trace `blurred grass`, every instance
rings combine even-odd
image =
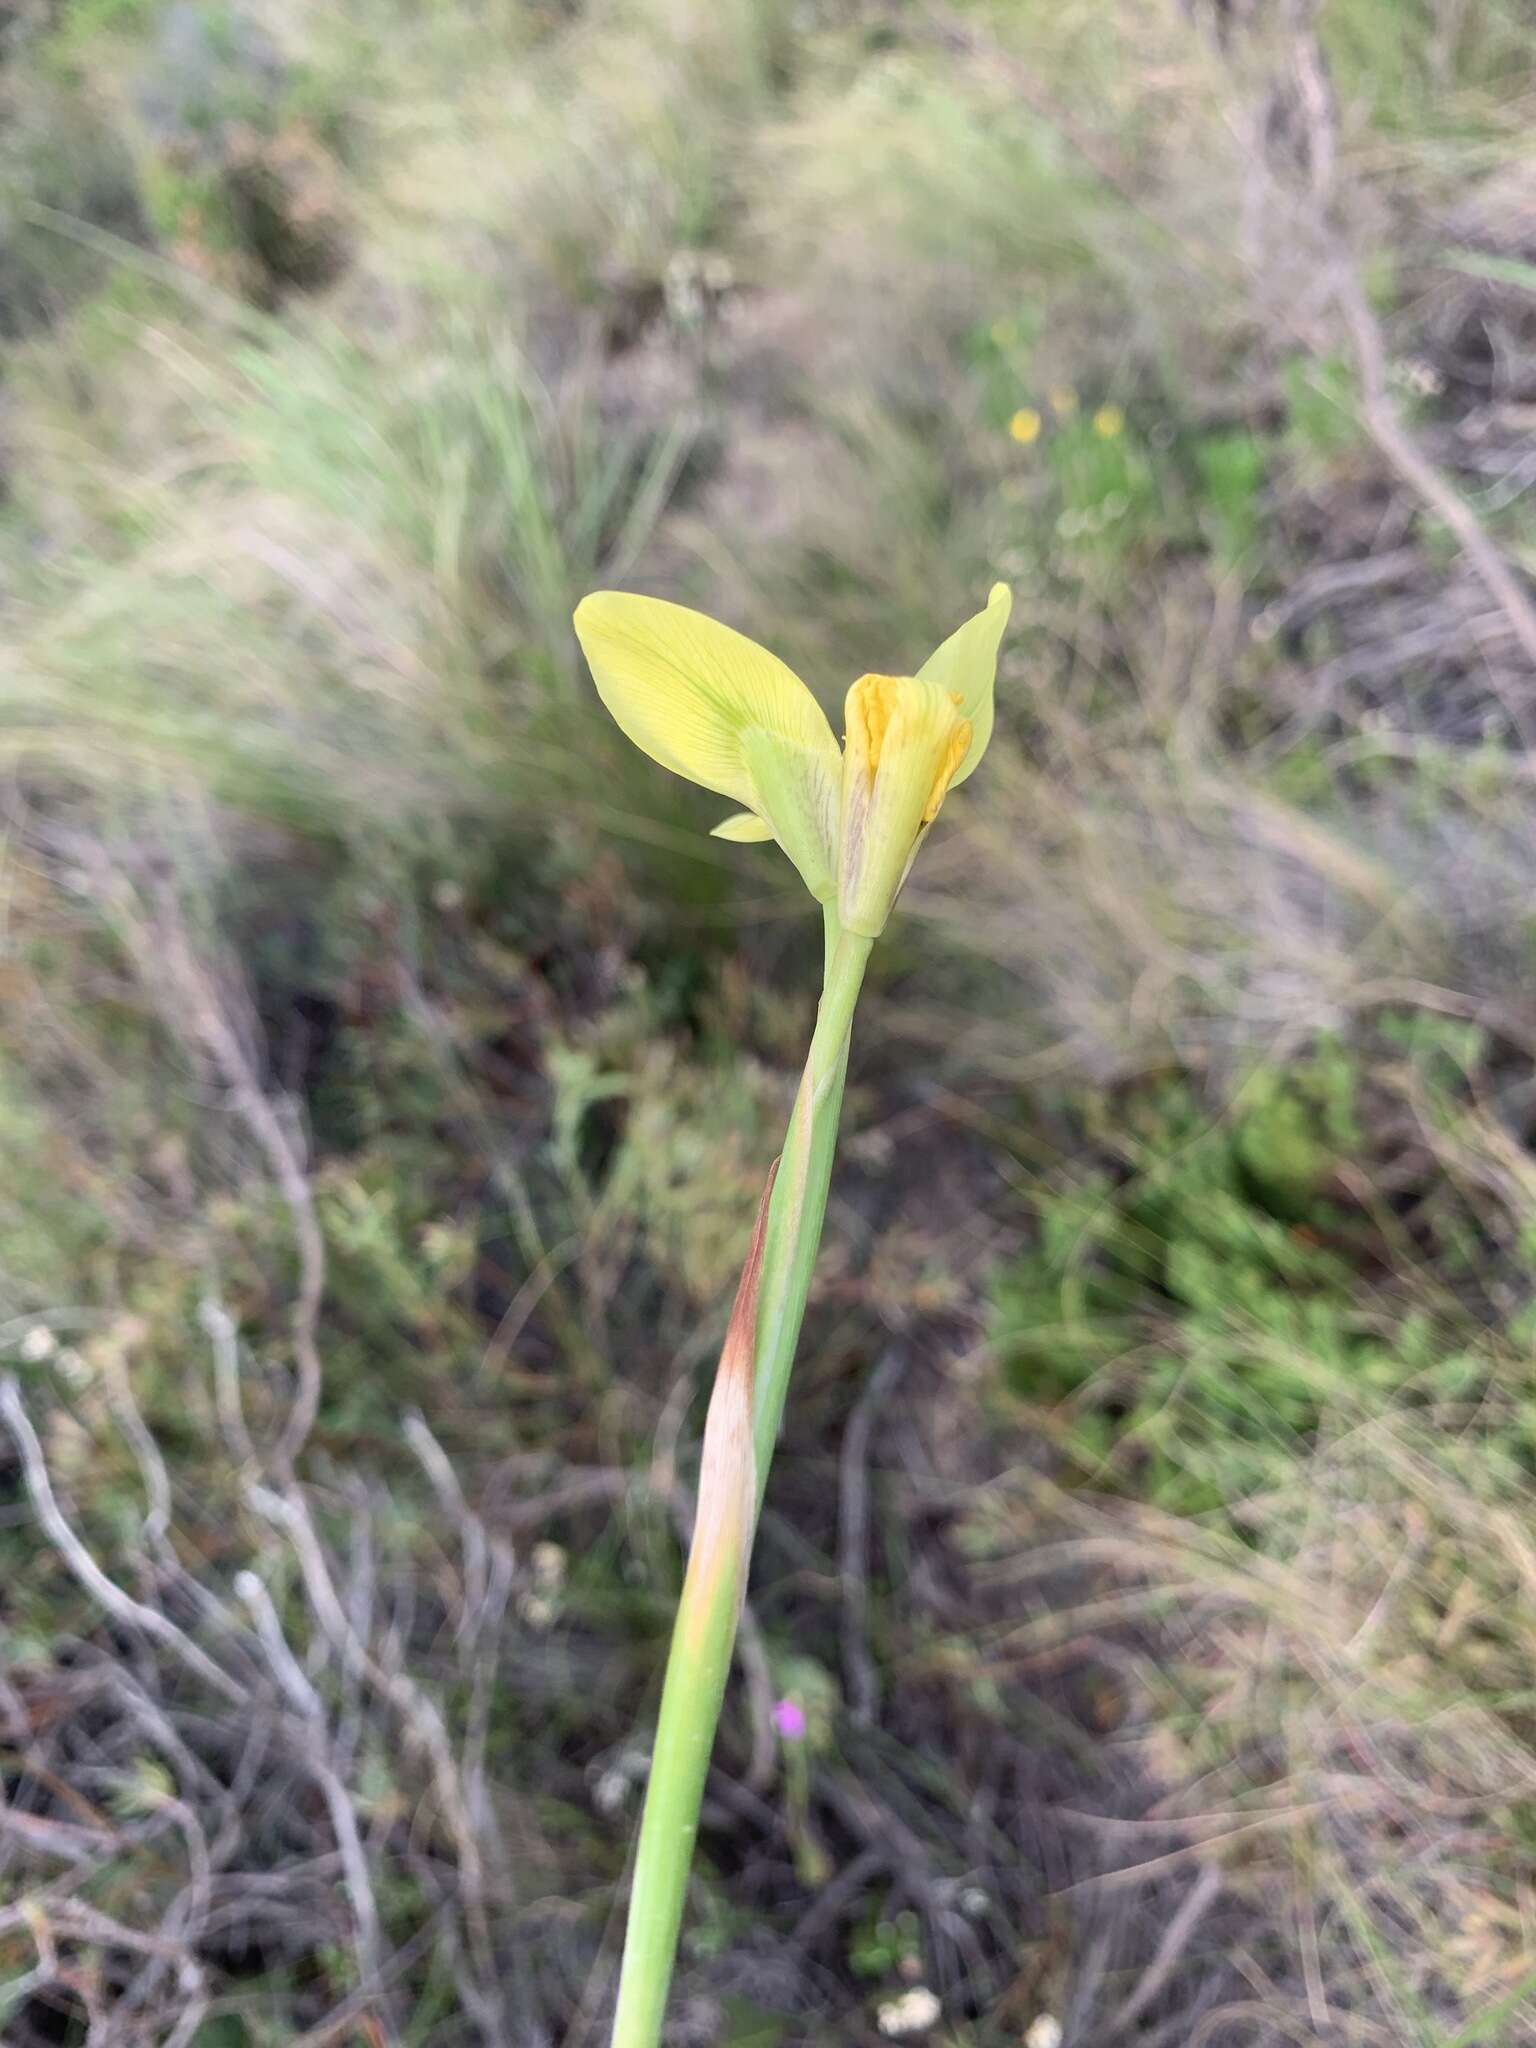
[[[619,581],[706,605],[780,648],[835,710],[852,675],[911,665],[1002,574],[1018,593],[994,752],[928,850],[886,954],[854,1078],[852,1158],[761,1590],[764,1671],[826,1702],[823,1746],[758,1785],[789,1849],[765,1866],[716,1825],[685,1986],[717,2040],[875,2040],[878,2008],[919,1970],[945,1985],[944,2039],[984,2048],[1057,2011],[1086,2043],[1108,2019],[1090,1921],[1073,1917],[1025,1794],[973,1933],[879,1865],[801,1939],[820,1875],[857,1861],[861,1800],[890,1801],[960,1898],[975,1754],[1140,1759],[1147,1811],[1197,1816],[1223,1872],[1223,1941],[1263,1958],[1250,2006],[1214,1950],[1183,1954],[1164,2018],[1205,2039],[1528,2040],[1531,1955],[1531,1151],[1529,678],[1509,662],[1490,603],[1363,429],[1358,370],[1295,210],[1314,172],[1283,27],[1225,8],[638,4],[240,9],[80,0],[12,23],[0,63],[0,329],[10,338],[0,436],[6,1022],[0,1041],[0,1332],[90,1540],[142,1570],[140,1474],[116,1392],[123,1374],[172,1471],[184,1562],[212,1583],[254,1559],[298,1626],[293,1570],[225,1454],[204,1329],[211,1301],[239,1328],[254,1427],[269,1436],[291,1395],[292,1215],[169,961],[184,946],[303,1160],[326,1250],[323,1402],[311,1455],[338,1554],[357,1489],[388,1484],[379,1570],[451,1715],[471,1710],[441,1655],[447,1526],[400,1441],[418,1407],[520,1550],[515,1642],[485,1742],[526,1866],[508,1940],[544,2025],[574,2027],[621,1868],[634,1757],[676,1578],[667,1489],[690,1470],[690,1409],[810,1012],[804,913],[770,853],[708,841],[712,810],[627,751],[596,712],[567,623],[585,588]],[[1536,80],[1522,9],[1335,0],[1320,11],[1348,236],[1386,335],[1401,413],[1528,569],[1536,543],[1518,461],[1536,386],[1521,189]],[[884,1413],[873,1605],[886,1720],[861,1728],[839,1677],[836,1447],[891,1326],[920,1353],[922,1459]],[[348,1991],[347,1955],[241,1971],[196,2048],[294,2038]],[[0,1534],[18,1666],[100,1626],[13,1503]],[[426,1893],[393,1848],[407,1766],[378,1747],[360,1761],[396,1941],[424,1925]],[[443,1958],[414,1971],[405,2040],[463,2039]],[[104,1911],[164,1908],[162,1868],[132,1844],[107,1867]],[[1079,1724],[1031,1673],[1086,1642],[1095,1703]],[[1151,1960],[1126,1948],[1108,1974],[1122,1998]],[[964,1497],[952,1549],[928,1508]],[[722,1755],[748,1772],[744,1707]]]

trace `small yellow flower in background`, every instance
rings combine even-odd
[[[1071,418],[1077,412],[1079,403],[1077,393],[1070,386],[1058,386],[1052,388],[1048,395],[1050,407],[1059,419]]]
[[[1000,349],[1012,348],[1019,340],[1019,330],[1016,322],[1008,319],[998,319],[991,323],[989,334],[994,345]]]
[[[1109,439],[1117,437],[1123,430],[1125,421],[1123,412],[1119,406],[1111,403],[1100,407],[1095,413],[1092,421],[1094,432],[1102,438]]]
[[[881,933],[916,852],[947,794],[974,770],[991,737],[997,652],[1011,609],[1011,593],[999,582],[984,607],[945,641],[913,677],[867,675],[848,690],[843,753],[815,697],[784,663],[749,639],[693,610],[657,599],[619,592],[595,592],[578,606],[574,623],[600,695],[626,736],[661,765],[746,806],[714,828],[714,836],[737,841],[777,839],[818,901],[836,904],[842,928],[871,940]]]
[[[1009,422],[1008,431],[1014,441],[1026,446],[1035,442],[1041,433],[1042,421],[1040,413],[1033,408],[1026,407],[1015,411]]]

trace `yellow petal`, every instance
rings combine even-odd
[[[847,736],[841,808],[839,914],[844,929],[872,938],[879,937],[904,881],[920,839],[937,812],[971,737],[954,692],[931,680],[870,675],[860,679],[849,691],[846,706]]]
[[[658,599],[618,592],[599,592],[584,598],[575,615],[575,627],[602,699],[620,727],[635,744],[669,770],[734,799],[764,819],[816,895],[826,897],[833,886],[834,828],[840,772],[839,752],[825,715],[808,689],[783,662],[747,637],[691,609]]]
[[[830,743],[830,728],[811,694],[787,666],[750,639],[694,610],[662,600],[620,592],[597,592],[583,599],[573,621],[604,704],[634,743],[671,771],[747,803],[752,792],[740,749],[743,729],[754,726],[776,731],[802,745],[815,742],[817,725]]]
[[[934,652],[918,671],[919,677],[955,694],[961,715],[971,728],[966,750],[948,784],[955,788],[973,772],[990,741],[994,720],[994,688],[998,649],[1011,612],[1011,594],[1007,586],[999,582],[992,587],[986,608],[967,621]]]
[[[710,835],[723,840],[741,843],[751,843],[771,841],[774,835],[770,826],[753,812],[741,811],[728,816],[713,828]]]

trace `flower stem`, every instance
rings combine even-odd
[[[757,1324],[753,1430],[760,1511],[822,1232],[845,1082],[852,1021],[873,941],[838,929],[834,911],[828,908],[824,984],[815,1029],[784,1144],[769,1209]]]
[[[765,1192],[722,1355],[706,1424],[695,1531],[672,1637],[634,1872],[612,2048],[655,2048],[661,2035],[703,1791],[745,1590],[751,1545],[784,1402],[823,1223],[845,1077],[851,1024],[872,941],[842,932],[828,909],[824,984],[817,1021],[780,1160]]]

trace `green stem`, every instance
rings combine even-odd
[[[704,1785],[732,1655],[743,1588],[741,1567],[724,1572],[695,1598],[692,1572],[680,1601],[668,1661],[633,1878],[612,2048],[655,2048],[661,2036]]]
[[[674,1628],[637,1851],[612,2048],[656,2048],[662,2029],[706,1774],[726,1685],[746,1578],[750,1545],[775,1443],[823,1224],[845,1078],[852,1020],[872,941],[839,931],[834,910],[827,911],[824,985],[817,1020],[769,1203],[758,1271],[750,1414],[742,1414],[736,1463],[738,1523],[733,1538],[713,1513],[706,1533],[702,1477],[700,1516]],[[718,1382],[705,1438],[705,1466],[710,1465],[721,1390]],[[730,1338],[719,1378],[726,1376]]]
[[[777,1437],[823,1226],[845,1083],[852,1021],[872,944],[870,939],[838,930],[834,909],[827,907],[824,985],[814,1033],[787,1133],[769,1209],[758,1309],[753,1427],[759,1513]]]

